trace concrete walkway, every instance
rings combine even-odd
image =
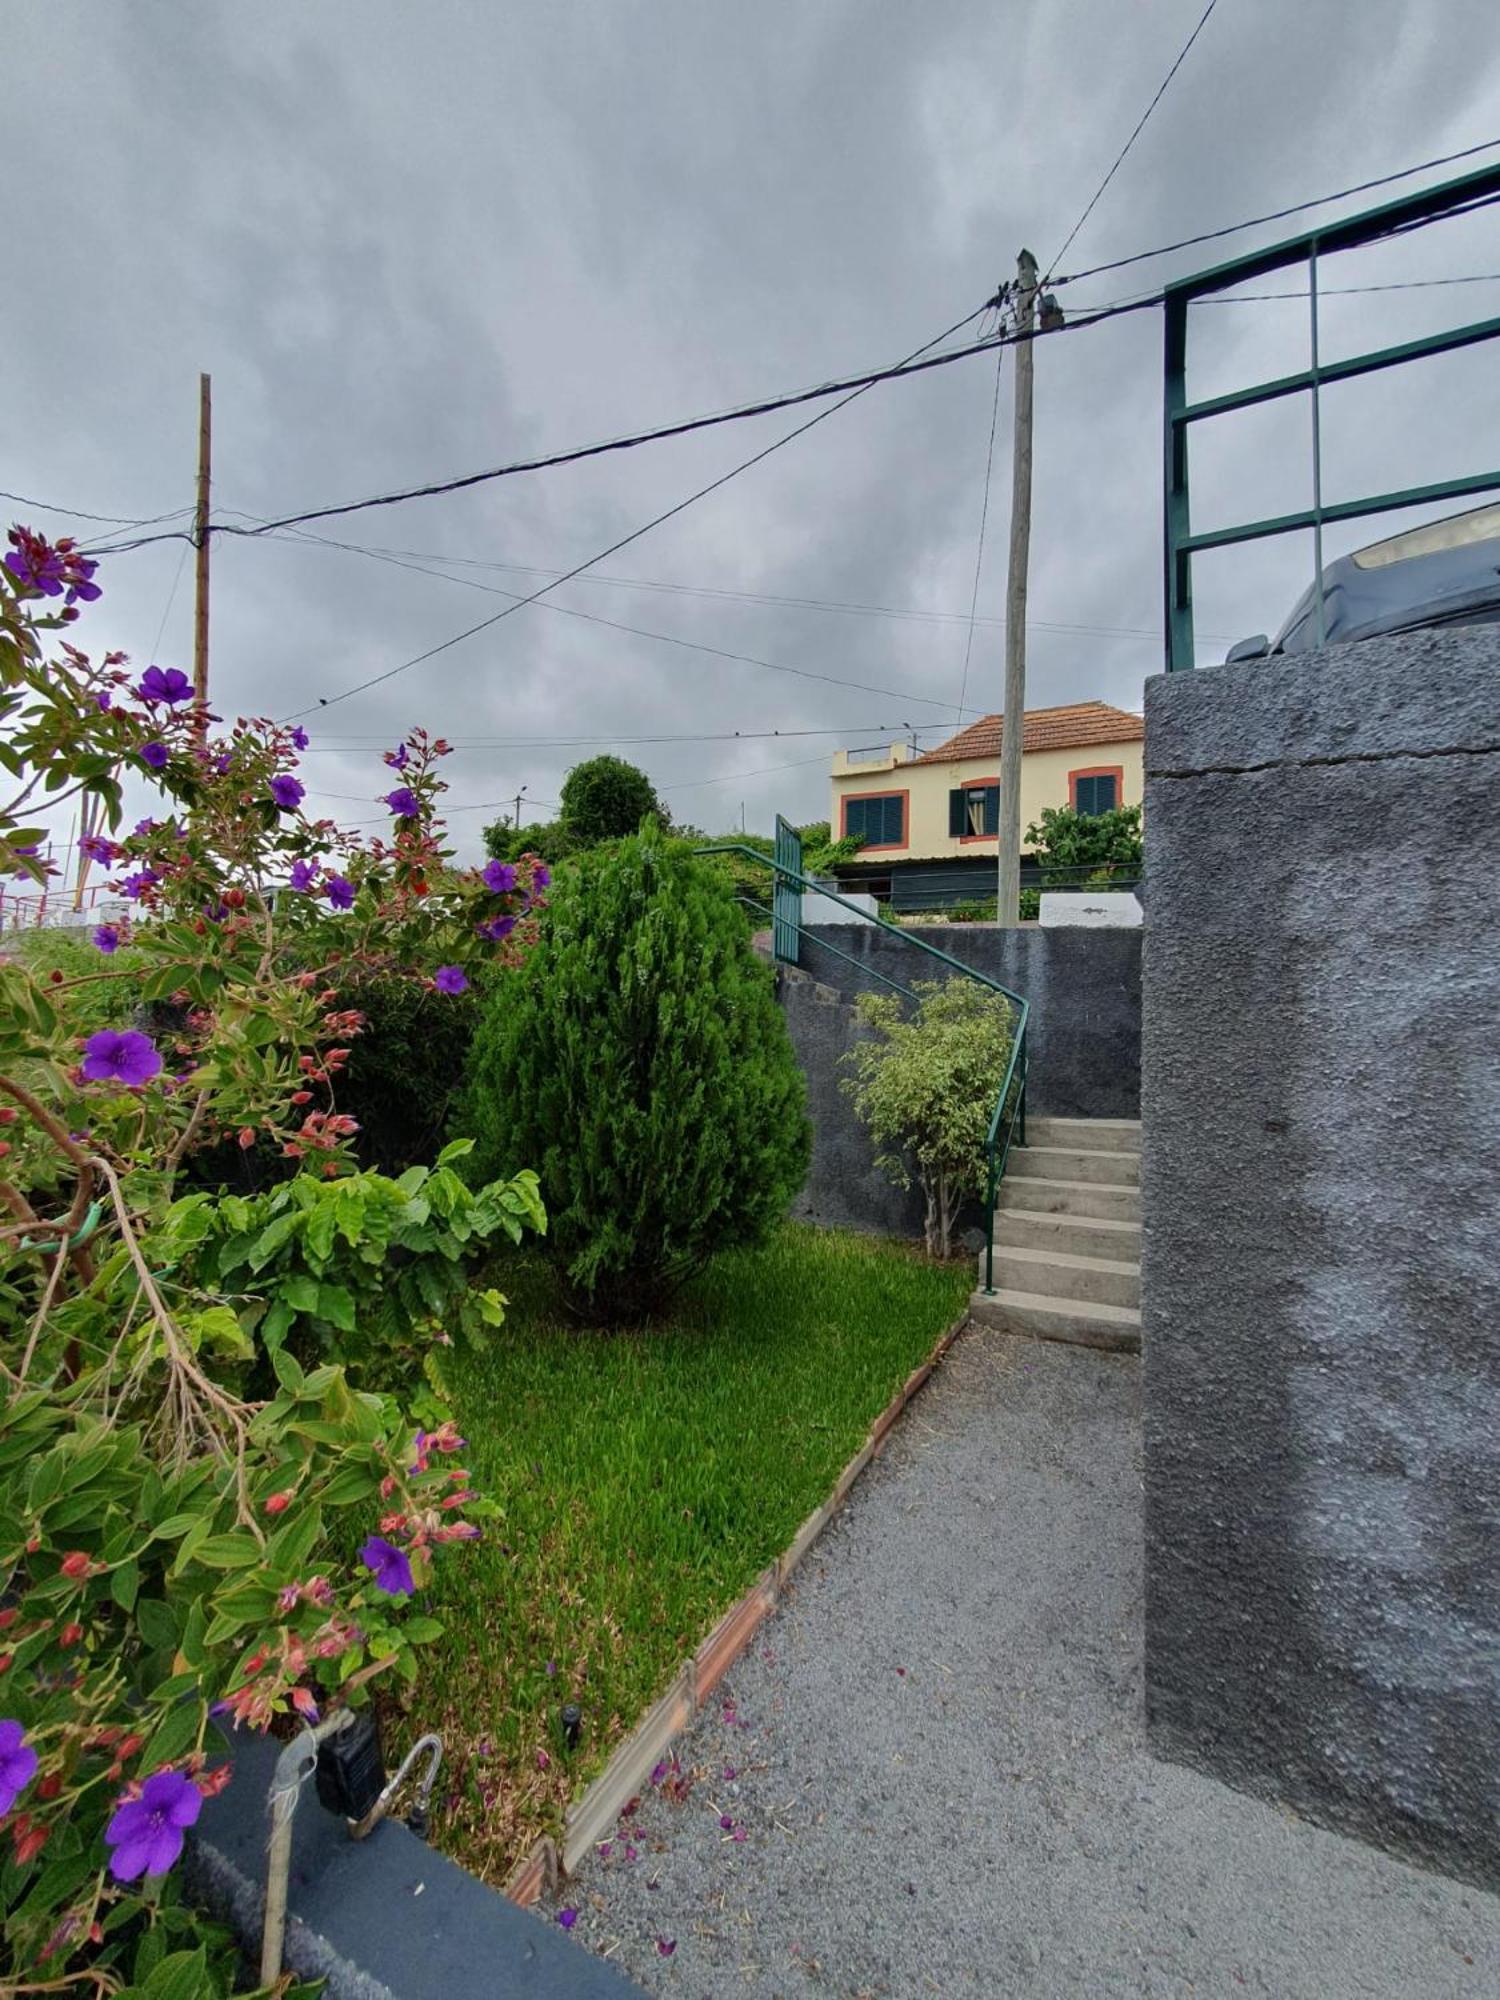
[[[679,1995],[998,1996],[1275,1996],[1275,2000],[1429,2000],[1500,1993],[1500,1900],[1397,1862],[1145,1754],[1141,1729],[1138,1361],[972,1331],[959,1342],[804,1570],[802,1580],[682,1749],[686,1797],[649,1793],[606,1857],[592,1859],[562,1899],[578,1912],[574,1936],[611,1957],[650,1991]]]

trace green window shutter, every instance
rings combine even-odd
[[[904,800],[898,795],[880,795],[852,798],[846,803],[845,832],[860,838],[868,846],[901,845],[905,843]]]
[[[1117,782],[1113,774],[1082,777],[1075,780],[1075,803],[1078,814],[1092,816],[1115,810],[1117,803]]]
[[[949,837],[954,838],[962,837],[968,833],[966,792],[962,787],[950,790],[949,799]]]
[[[984,797],[984,830],[986,835],[997,836],[999,828],[999,784],[985,788]]]

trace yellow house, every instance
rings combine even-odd
[[[998,783],[1002,717],[990,714],[925,754],[900,741],[878,749],[838,751],[833,758],[830,824],[834,838],[860,833],[865,843],[855,861],[840,867],[840,881],[888,898],[897,909],[915,909],[993,893],[998,841]],[[1046,807],[1067,806],[1092,814],[1142,802],[1144,719],[1099,701],[1028,711],[1024,718],[1021,806],[1022,838]]]

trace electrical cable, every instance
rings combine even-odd
[[[182,507],[149,518],[119,517],[56,506],[18,493],[0,490],[0,498],[47,513],[62,515],[66,518],[84,520],[122,527],[137,528],[153,525],[192,512],[192,507]]]
[[[982,504],[965,647],[957,721],[962,725],[971,658],[986,536],[987,519],[993,469],[1003,358],[1003,349],[996,359],[996,370],[983,490]]]
[[[419,654],[332,697],[328,697],[284,720],[294,720],[332,706],[419,665],[499,622],[632,543],[761,462],[867,392],[877,379],[889,379],[889,373],[869,380],[762,449],[584,561],[500,611]],[[976,318],[986,308],[979,308],[914,352],[907,362],[916,360]]]
[[[692,650],[716,657],[831,685],[947,708],[952,704],[908,689],[895,689],[824,674],[649,628],[643,628],[577,607],[541,601],[540,609],[628,634]],[[323,544],[382,560],[401,568],[507,599],[513,609],[538,601],[538,594],[529,597],[468,577],[461,577],[389,556],[377,556],[374,550],[318,538]]]
[[[154,660],[159,650],[181,580],[191,543],[185,542],[180,553],[167,599],[148,658]]]
[[[1318,286],[1319,301],[1329,297],[1403,291],[1489,282],[1500,282],[1500,272],[1338,287]],[[1208,294],[1189,299],[1192,306],[1208,304],[1233,305],[1244,303],[1307,299],[1310,291],[1300,290],[1254,294]]]
[[[1070,284],[1095,275],[1124,268],[1289,217],[1379,188],[1430,170],[1450,165],[1500,147],[1500,137],[1326,194],[1155,248],[1049,279],[1053,287]],[[1420,218],[1412,226],[1424,226],[1432,221],[1446,220],[1454,211],[1447,211],[1443,215]]]
[[[968,623],[968,613],[949,610],[928,610],[705,586],[611,574],[589,573],[581,582],[718,601],[871,616],[911,621]],[[267,539],[300,542],[400,562],[440,564],[557,579],[562,573],[538,566],[349,542],[296,529],[277,533]],[[1110,637],[1122,636],[1146,639],[1160,646],[1160,629],[1111,627],[1029,619],[1028,630]],[[1003,618],[978,616],[974,623],[1001,626]],[[1235,634],[1203,634],[1204,638],[1231,641]]]
[[[1072,244],[1087,221],[1154,112],[1205,27],[1217,4],[1217,0],[1209,0],[1201,16],[1133,130],[1048,268],[1048,276],[1040,281],[1043,289],[1051,282],[1050,275]]]

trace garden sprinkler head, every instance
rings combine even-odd
[[[567,1748],[571,1751],[577,1748],[581,1731],[582,1715],[580,1707],[574,1703],[568,1703],[563,1706],[560,1717],[561,1725]]]

